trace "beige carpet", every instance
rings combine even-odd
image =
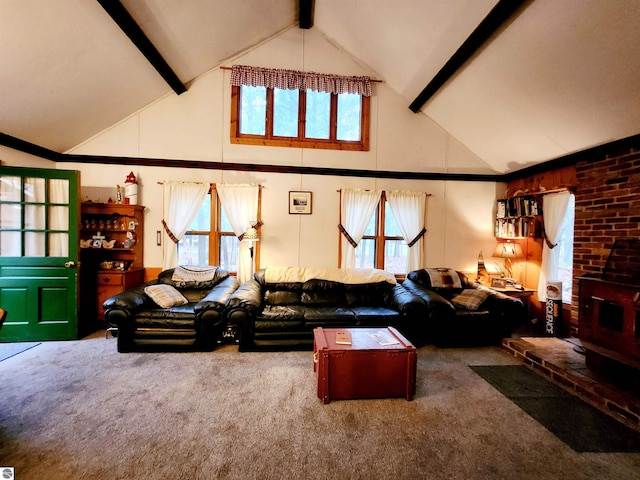
[[[13,466],[18,480],[65,479],[406,479],[640,479],[640,454],[574,452],[471,370],[468,365],[517,364],[516,360],[498,348],[440,350],[430,346],[419,349],[417,397],[411,403],[403,399],[336,401],[324,406],[317,397],[311,352],[239,353],[233,345],[208,353],[116,353],[116,340],[99,332],[82,341],[46,342],[0,363],[0,466]]]

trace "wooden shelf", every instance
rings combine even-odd
[[[495,226],[495,237],[509,239],[536,237],[541,236],[542,224],[542,205],[539,196],[535,195],[523,195],[514,197],[499,199],[497,202]]]
[[[144,206],[123,204],[86,202],[81,204],[80,252],[81,258],[81,273],[83,277],[81,292],[81,307],[88,318],[95,318],[101,322],[104,318],[102,304],[106,299],[129,288],[139,285],[144,279],[143,256],[144,232]],[[104,237],[104,241],[115,241],[115,246],[110,248],[93,246],[94,237]],[[105,269],[99,265],[103,262],[114,262],[114,269]],[[125,241],[136,242],[129,248],[123,248]],[[109,228],[115,221],[119,228]],[[92,246],[81,246],[88,241]]]

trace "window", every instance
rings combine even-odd
[[[575,202],[574,195],[571,195],[561,229],[560,237],[558,242],[559,256],[557,277],[562,283],[562,299],[564,303],[571,303],[572,299],[573,269],[574,220],[575,212]]]
[[[65,257],[69,255],[69,224],[70,206],[69,197],[70,183],[68,179],[58,178],[49,178],[7,175],[0,178],[0,257]]]
[[[362,151],[369,149],[369,135],[371,80],[367,77],[347,77],[236,65],[232,69],[231,122],[230,138],[232,143],[288,147],[334,149]]]
[[[234,86],[232,95],[231,138],[232,143],[304,148],[317,148],[368,151],[368,133],[370,98],[354,94],[331,94],[323,92],[274,89],[264,87]]]
[[[402,235],[397,222],[394,217],[383,193],[375,213],[368,224],[363,237],[356,249],[356,268],[376,268],[383,269],[397,275],[402,275],[406,274],[409,249]]]
[[[178,244],[178,257],[180,265],[216,265],[230,272],[237,272],[238,251],[239,241],[232,229],[229,221],[213,190],[206,198],[196,217],[183,237]],[[212,194],[216,200],[212,209]]]

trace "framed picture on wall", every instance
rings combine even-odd
[[[312,214],[312,192],[308,191],[289,191],[289,214]]]

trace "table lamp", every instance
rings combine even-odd
[[[496,247],[493,253],[492,257],[497,258],[503,258],[504,260],[505,269],[507,273],[507,278],[513,279],[512,266],[512,261],[515,259],[523,258],[524,256],[523,252],[519,244],[510,242],[499,242]]]

